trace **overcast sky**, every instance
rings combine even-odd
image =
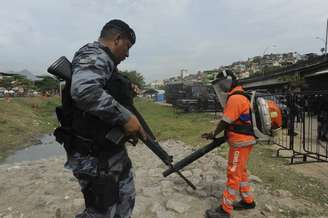
[[[118,18],[127,22],[136,31],[137,41],[130,51],[130,57],[118,67],[122,70],[136,70],[144,75],[147,82],[157,79],[162,79],[179,74],[180,69],[187,69],[189,73],[195,73],[200,70],[208,70],[240,60],[266,53],[279,53],[293,51],[303,54],[312,52],[319,53],[320,48],[324,46],[324,42],[315,37],[325,38],[325,27],[328,16],[328,0],[191,0],[27,0],[1,0],[0,17],[0,71],[18,70],[27,69],[35,73],[45,73],[48,65],[58,57],[64,55],[71,59],[75,51],[85,44],[96,40],[103,25],[111,19]]]

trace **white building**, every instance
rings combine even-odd
[[[151,81],[150,85],[152,88],[156,89],[156,88],[164,86],[164,80],[156,80],[152,82]]]

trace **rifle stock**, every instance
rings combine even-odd
[[[48,67],[47,71],[51,74],[57,77],[58,79],[63,80],[69,82],[71,81],[72,74],[71,65],[70,61],[64,56],[63,56],[58,59],[49,67]]]

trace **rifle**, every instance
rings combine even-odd
[[[148,148],[157,156],[161,159],[164,164],[171,168],[173,167],[173,157],[170,155],[160,146],[151,130],[142,116],[133,105],[129,105],[129,110],[136,116],[144,130],[145,130],[147,134],[147,138],[143,140],[143,137],[139,137]],[[55,76],[60,80],[63,80],[69,83],[71,82],[72,73],[70,61],[66,57],[62,56],[53,63],[47,70],[51,74]],[[113,128],[106,134],[106,138],[115,144],[119,144],[123,142],[129,141],[132,137],[126,137],[122,128],[118,126]],[[194,189],[196,188],[180,171],[174,169],[174,172],[178,174],[188,185]]]
[[[195,151],[186,157],[181,160],[177,162],[171,167],[162,173],[164,177],[166,177],[172,173],[180,170],[206,154],[207,153],[211,151],[217,147],[221,146],[226,140],[225,141],[225,137],[219,137],[221,138],[216,138],[210,143]]]
[[[172,164],[173,160],[173,156],[169,155],[161,146],[156,140],[150,137],[149,136],[147,132],[147,137],[145,140],[143,137],[139,137],[142,141],[154,154],[160,158],[165,165],[169,167],[169,169],[173,168],[174,165]],[[122,129],[120,128],[113,128],[107,133],[106,138],[108,139],[114,143],[121,143],[123,139],[124,140],[126,141],[124,133]],[[195,190],[196,188],[192,183],[192,182],[187,179],[179,170],[174,170],[174,172],[178,174],[189,186]],[[114,141],[118,139],[120,140],[118,141]],[[139,117],[136,118],[140,119]]]

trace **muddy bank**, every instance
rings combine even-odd
[[[9,101],[0,101],[0,161],[2,156],[13,153],[17,149],[25,147],[35,143],[37,138],[41,135],[51,132],[59,125],[54,115],[54,109],[61,102],[58,96],[48,98],[40,97],[30,97],[14,98]]]

